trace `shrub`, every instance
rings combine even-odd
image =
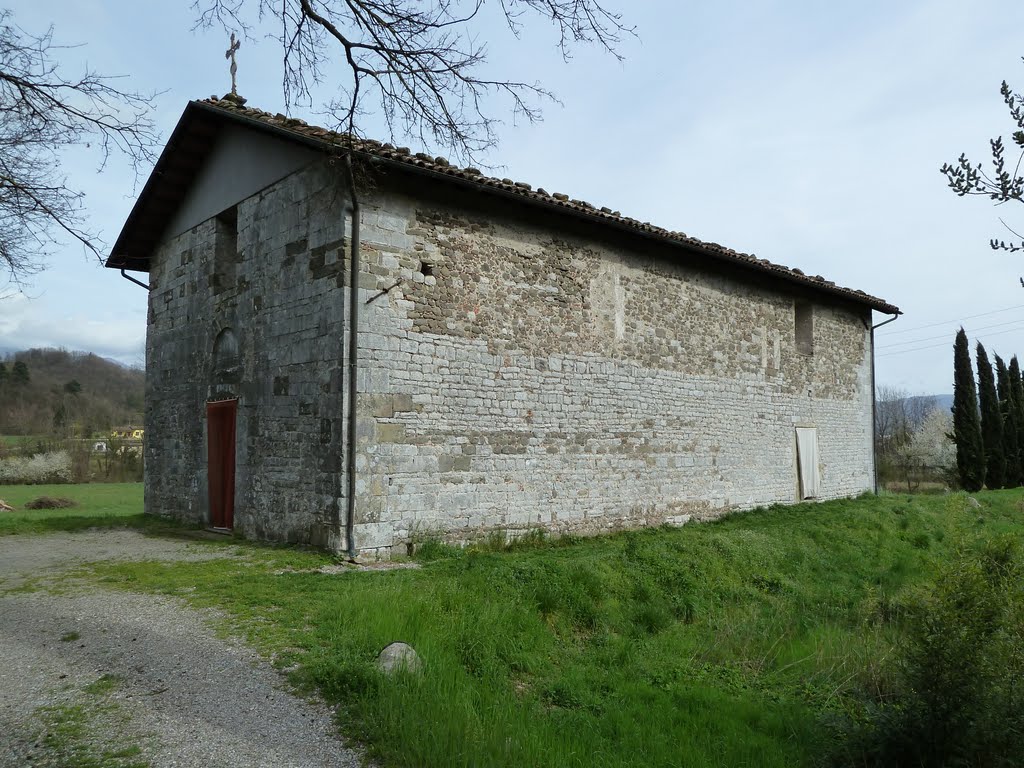
[[[57,451],[49,453],[36,454],[28,458],[22,457],[14,457],[0,460],[0,484],[52,484],[73,482],[72,462],[66,451]]]
[[[1017,764],[1017,756],[1024,753],[1024,688],[1018,684],[1024,669],[1024,606],[1019,587],[1024,571],[1017,557],[1015,543],[1008,538],[985,542],[977,553],[962,552],[944,568],[934,586],[916,600],[908,611],[907,629],[898,664],[899,689],[894,701],[870,705],[867,721],[853,731],[852,746],[839,762],[855,765],[934,767],[955,765],[974,766],[1007,766]]]

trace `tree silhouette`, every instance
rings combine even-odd
[[[1004,487],[1018,487],[1021,483],[1021,468],[1018,438],[1018,431],[1016,407],[1012,390],[1009,371],[1003,360],[996,353],[995,358],[998,395],[1003,430],[1003,454],[1005,461]]]
[[[66,73],[55,59],[62,47],[53,40],[53,27],[40,34],[27,33],[13,22],[11,11],[0,11],[0,268],[15,284],[42,268],[49,248],[65,236],[76,240],[99,259],[102,255],[97,234],[85,225],[84,194],[61,173],[61,155],[70,146],[81,146],[95,151],[99,168],[103,167],[113,151],[123,153],[141,170],[153,160],[156,133],[150,118],[151,97],[116,87],[113,79],[88,70],[73,74]]]
[[[16,361],[13,365],[11,375],[11,380],[14,385],[20,386],[24,386],[28,385],[31,379],[29,370],[27,364],[22,361]]]
[[[961,486],[967,491],[977,491],[983,486],[985,478],[985,456],[982,438],[977,394],[966,332],[961,328],[956,336],[954,347],[954,398],[952,410],[953,414],[953,435],[956,446],[956,461]]]
[[[1024,483],[1024,381],[1022,381],[1018,359],[1015,354],[1010,360],[1009,369],[1010,386],[1013,404],[1015,411],[1015,421],[1018,432],[1017,440],[1021,466],[1021,483]]]
[[[993,369],[983,345],[979,341],[976,348],[976,355],[978,382],[978,393],[981,416],[981,430],[985,456],[985,484],[990,490],[1004,487],[1006,463],[1003,451],[1003,440],[1002,417],[1000,410]]]
[[[356,134],[360,114],[374,109],[385,118],[391,134],[415,137],[424,147],[446,147],[460,160],[471,161],[476,154],[494,145],[496,120],[490,112],[489,95],[501,96],[514,114],[531,122],[541,118],[539,103],[555,97],[540,84],[483,74],[488,49],[473,30],[491,7],[517,37],[527,16],[542,17],[556,29],[560,53],[568,60],[577,44],[593,44],[618,57],[617,44],[634,31],[598,0],[285,0],[196,0],[193,5],[201,26],[217,25],[252,36],[252,19],[257,18],[282,47],[284,71],[283,85],[286,104],[311,101],[311,88],[339,69],[347,74],[325,110],[339,129]]]

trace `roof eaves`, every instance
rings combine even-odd
[[[859,290],[842,287],[818,275],[810,277],[797,268],[790,268],[711,242],[704,241],[625,216],[608,208],[599,208],[587,202],[558,193],[549,193],[542,188],[535,189],[527,183],[485,176],[476,168],[460,168],[449,163],[445,158],[435,157],[367,139],[353,137],[308,124],[301,120],[241,106],[231,101],[213,98],[207,100],[190,102],[172,137],[177,136],[187,117],[197,113],[228,118],[261,131],[269,132],[323,151],[349,149],[372,162],[383,162],[433,178],[458,183],[538,205],[619,230],[681,247],[741,268],[770,274],[789,283],[843,298],[887,314],[901,314],[896,306]],[[157,171],[171,147],[170,142],[157,165]],[[153,181],[152,177],[142,192],[145,196]],[[121,235],[128,230],[131,215]],[[143,201],[141,195],[136,210]]]
[[[164,200],[176,204],[181,196],[176,192],[169,192],[167,179],[177,172],[181,164],[182,155],[179,151],[179,146],[193,136],[198,129],[196,122],[196,113],[192,106],[197,102],[190,102],[179,119],[127,219],[104,265],[109,268],[148,272],[149,252],[141,255],[132,247],[140,243],[152,243],[158,240],[161,232],[146,224],[153,216],[153,206],[161,204]],[[206,152],[190,152],[186,155],[197,164],[205,158]],[[181,193],[187,189],[187,184],[182,184]],[[214,136],[215,130],[208,135]]]

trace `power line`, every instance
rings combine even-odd
[[[924,342],[942,338],[947,338],[948,334],[941,335],[910,340],[903,342],[897,342],[880,346],[878,349],[885,349]],[[1011,325],[1017,325],[1024,324],[1024,318],[1018,318],[1018,319],[976,328],[970,331],[972,335],[978,332],[990,329]]]
[[[886,337],[891,336],[914,332],[951,323],[961,323],[965,320],[974,319],[1017,309],[1024,308],[1024,304],[1011,307],[991,311],[961,318],[955,318],[915,327],[907,328],[901,328],[894,330],[883,332]]]
[[[901,354],[907,354],[920,351],[948,346],[952,349],[952,341],[946,343],[934,344],[921,347],[885,352],[876,355],[876,357],[883,357]],[[992,333],[986,334],[986,338],[997,336],[1007,333],[1018,332],[1021,328],[1010,328],[1005,330]]]

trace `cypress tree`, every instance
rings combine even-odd
[[[976,348],[976,360],[978,379],[978,394],[981,413],[981,428],[985,459],[985,485],[990,489],[1003,488],[1005,479],[1005,458],[1003,452],[1003,440],[1002,417],[1000,413],[994,373],[985,349],[979,341]]]
[[[1018,435],[1018,427],[1016,417],[1016,406],[1014,402],[1010,375],[1007,367],[1002,359],[996,353],[995,358],[1000,414],[1002,418],[1003,436],[1003,452],[1005,459],[1004,487],[1012,488],[1021,485],[1021,472]]]
[[[26,386],[30,381],[30,374],[27,365],[22,361],[15,361],[12,370],[10,377],[13,384],[20,386]]]
[[[982,487],[985,477],[985,458],[982,440],[978,402],[967,337],[965,331],[961,328],[956,336],[954,347],[954,376],[953,427],[957,453],[957,468],[961,486],[968,491],[977,491]]]
[[[1024,484],[1024,381],[1022,381],[1020,368],[1017,357],[1013,356],[1010,361],[1009,370],[1011,394],[1015,409],[1015,419],[1018,432],[1018,448],[1020,452],[1021,476],[1021,483]]]

